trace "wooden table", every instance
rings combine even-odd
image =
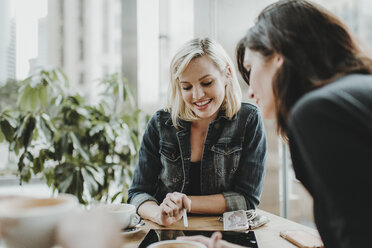
[[[279,236],[279,232],[283,230],[304,230],[316,235],[318,235],[317,230],[308,227],[270,213],[262,210],[257,210],[257,213],[267,216],[270,220],[270,222],[254,230],[258,244],[260,248],[292,248],[297,247]],[[182,219],[173,225],[166,227],[160,226],[150,221],[146,221],[145,227],[140,231],[136,233],[123,235],[123,248],[137,248],[147,233],[151,228],[158,229],[194,230],[223,230],[223,226],[222,222],[219,222],[217,216],[189,216],[188,220],[189,226],[188,228],[184,228]]]

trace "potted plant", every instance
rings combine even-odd
[[[39,175],[54,191],[75,194],[81,203],[86,204],[93,200],[102,201],[113,201],[119,197],[121,202],[126,202],[127,190],[130,184],[140,142],[143,127],[148,120],[148,116],[138,109],[130,89],[125,79],[118,74],[109,75],[102,79],[100,86],[103,90],[96,104],[90,104],[80,95],[71,95],[67,93],[68,79],[60,69],[51,69],[43,69],[20,82],[17,104],[11,108],[0,112],[0,141],[9,143],[9,151],[17,155],[17,169],[20,182],[28,182],[33,175]]]

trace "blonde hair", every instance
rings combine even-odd
[[[179,77],[193,59],[203,56],[207,56],[215,64],[222,74],[226,74],[229,68],[232,74],[228,76],[230,80],[226,86],[225,97],[224,101],[220,107],[225,110],[226,116],[230,119],[238,112],[241,106],[242,92],[237,77],[234,65],[232,61],[227,54],[221,45],[215,41],[209,38],[199,39],[201,38],[195,38],[186,43],[177,51],[170,64],[170,81],[168,93],[168,102],[167,109],[171,114],[173,125],[178,129],[180,119],[187,121],[194,121],[199,119],[191,109],[187,107],[182,97],[181,88],[179,81]]]

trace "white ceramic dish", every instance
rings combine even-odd
[[[134,234],[142,230],[144,228],[134,228],[136,227],[132,228],[125,229],[120,233],[123,235],[129,235]]]
[[[192,241],[178,240],[167,240],[165,241],[160,241],[152,244],[147,248],[153,248],[172,247],[177,247],[202,248],[207,248],[205,245],[199,242]]]
[[[140,223],[135,226],[131,228],[123,229],[121,233],[122,234],[133,234],[138,232],[144,228],[140,228],[145,225],[145,223],[142,219],[140,222]]]

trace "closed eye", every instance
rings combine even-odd
[[[183,90],[187,91],[191,89],[193,87],[191,86],[183,86],[182,89]]]
[[[247,67],[244,71],[244,73],[242,73],[242,76],[245,82],[249,85],[250,85],[250,78],[251,68],[247,69]]]
[[[206,87],[212,84],[213,80],[210,81],[206,83],[201,83],[202,86]]]
[[[185,85],[181,87],[183,91],[184,90],[187,91],[191,89],[192,89],[193,86],[192,85],[188,85],[182,84]],[[211,85],[213,82],[213,80],[212,80],[208,82],[203,83],[205,82],[200,83],[203,87],[207,87]]]

